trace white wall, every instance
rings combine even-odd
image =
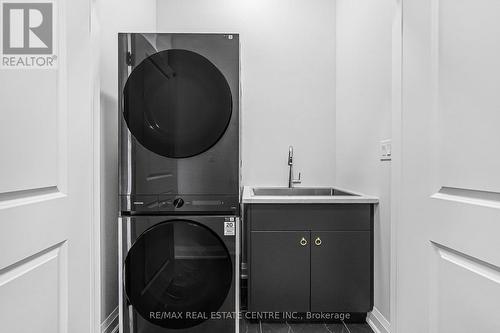
[[[227,32],[240,33],[241,53],[242,120],[243,124],[242,142],[243,174],[243,183],[254,185],[287,185],[287,163],[288,145],[294,145],[296,170],[302,172],[303,185],[324,185],[333,184],[335,176],[335,2],[331,0],[215,0],[208,1],[196,0],[158,0],[158,31],[163,32]]]
[[[104,0],[97,2],[101,35],[100,48],[100,68],[101,78],[100,82],[101,126],[101,226],[101,282],[102,294],[101,317],[102,321],[108,317],[118,305],[118,247],[117,243],[118,193],[118,120],[117,45],[117,33],[131,31],[152,32],[156,30],[156,0],[150,0],[135,1],[131,0]]]
[[[380,162],[379,153],[380,140],[391,138],[391,43],[394,0],[382,0],[378,1],[368,0],[337,0],[337,93],[336,116],[336,182],[338,186],[381,197],[375,220],[375,306],[388,321],[390,312],[390,182],[391,162]]]

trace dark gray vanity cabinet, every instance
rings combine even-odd
[[[371,310],[370,298],[371,288],[371,251],[370,246],[371,240],[369,231],[313,231],[311,235],[311,304],[311,312],[329,312],[333,311],[366,312]]]
[[[309,293],[310,277],[309,271],[310,263],[309,231],[254,231],[251,236],[252,242],[252,253],[251,257],[252,277],[251,297],[253,306],[261,311],[272,312],[286,311],[295,312],[308,312],[310,297]]]
[[[276,204],[246,204],[244,211],[246,235],[245,236],[244,259],[248,264],[248,310],[264,312],[341,312],[364,313],[372,310],[373,304],[373,208],[371,204]]]

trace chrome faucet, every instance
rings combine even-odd
[[[289,146],[288,163],[289,169],[288,188],[293,188],[294,184],[300,184],[301,182],[301,174],[299,171],[299,174],[298,179],[293,179],[294,175],[293,174],[293,146]]]

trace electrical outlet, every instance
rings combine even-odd
[[[392,158],[392,144],[391,139],[386,139],[388,140],[382,140],[380,143],[380,160],[383,161],[390,161]]]

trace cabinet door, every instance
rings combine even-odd
[[[309,311],[310,293],[310,231],[253,231],[251,235],[250,291],[249,306],[249,311],[290,311],[305,312]]]
[[[371,298],[371,277],[372,273],[371,264],[371,239],[369,231],[325,231],[311,233],[311,312],[365,312],[370,311],[372,306]]]

